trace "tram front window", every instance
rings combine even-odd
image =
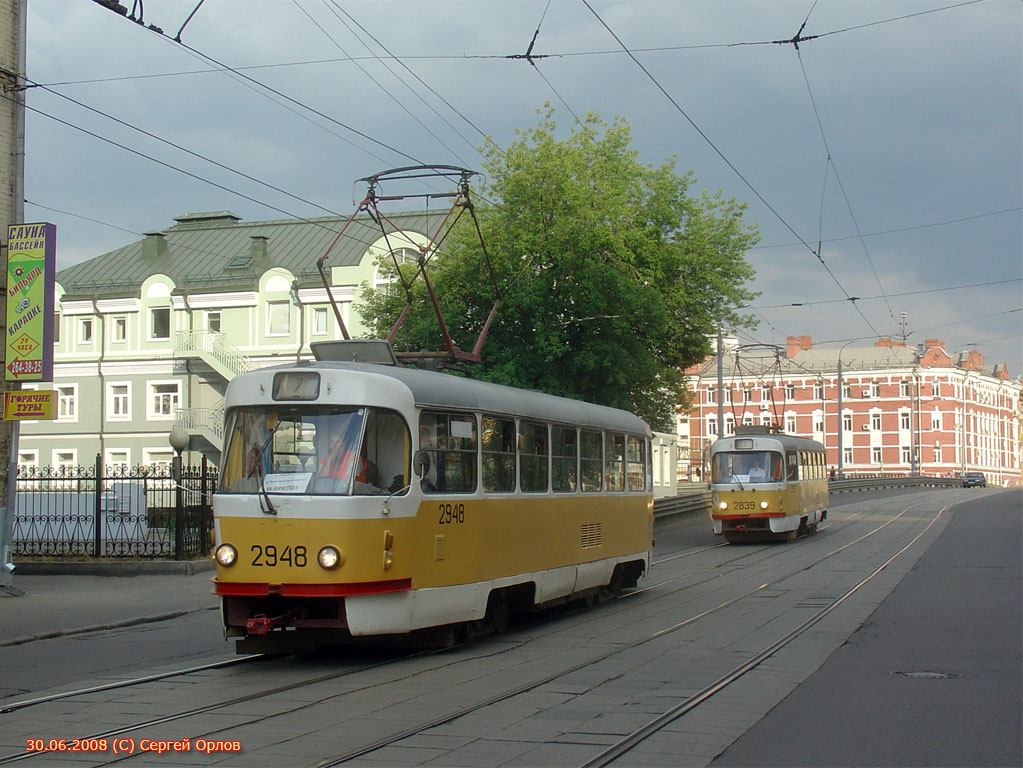
[[[228,418],[220,491],[224,493],[255,493],[357,495],[392,493],[406,489],[409,482],[410,435],[404,420],[396,412],[370,408],[301,405],[272,408],[246,407],[234,409]]]
[[[783,462],[781,453],[770,451],[746,451],[742,452],[719,452],[714,456],[712,482],[716,484],[743,484],[753,482],[779,482],[783,476]]]

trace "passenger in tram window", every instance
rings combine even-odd
[[[780,481],[782,476],[782,458],[780,454],[773,454],[772,459],[772,466],[771,479],[774,481]]]
[[[751,460],[748,474],[751,481],[758,480],[765,480],[766,478],[765,471],[761,464],[760,458],[758,456],[754,456]]]

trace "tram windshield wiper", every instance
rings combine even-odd
[[[262,512],[265,514],[277,515],[277,511],[270,498],[265,486],[265,479],[266,475],[265,462],[266,451],[270,445],[278,429],[282,425],[282,420],[278,419],[275,425],[265,439],[259,449],[257,465],[258,470],[259,486],[260,507]]]

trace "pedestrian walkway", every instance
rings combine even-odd
[[[218,603],[211,591],[212,568],[203,562],[200,572],[185,573],[195,568],[159,568],[165,573],[150,573],[136,564],[125,563],[121,569],[123,576],[96,575],[87,572],[73,574],[24,574],[16,572],[13,580],[14,594],[0,590],[0,646],[16,644],[38,639],[169,618],[189,612],[209,609]]]

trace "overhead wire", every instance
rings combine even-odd
[[[827,163],[833,171],[858,237],[878,287],[885,299],[886,304],[890,318],[894,322],[894,313],[886,295],[867,245],[861,231],[855,214],[834,160],[832,152],[824,130],[823,123],[809,80],[798,44],[794,44],[799,64],[807,90],[816,121],[827,156]],[[821,245],[819,241],[818,246],[818,259],[822,258]],[[798,36],[807,23],[805,20]],[[822,193],[822,213],[823,211],[823,191]]]
[[[792,39],[785,39],[672,46],[638,47],[630,49],[635,53],[652,53],[750,46],[785,45],[792,43]],[[60,81],[46,84],[50,86],[87,84],[153,78],[184,76],[222,72],[222,67],[209,69],[164,73],[157,73],[77,80]],[[982,0],[969,0],[964,2],[942,7],[817,34],[799,41],[814,40],[829,36],[899,21],[918,16],[950,10],[986,1]],[[233,71],[242,71],[325,64],[361,60],[379,60],[379,56],[371,55],[363,57],[334,58],[232,67]],[[500,53],[488,54],[453,54],[397,55],[387,49],[388,55],[398,62],[409,60],[439,60],[508,59],[509,55]],[[614,56],[624,54],[621,49],[532,54],[534,59],[592,56]],[[482,132],[449,103],[444,103],[484,137]]]
[[[636,65],[695,130],[700,136],[758,199],[762,202],[784,227],[790,231],[816,258],[845,296],[851,296],[831,269],[822,258],[795,230],[788,222],[766,199],[726,156],[640,61],[611,28],[592,7],[588,0],[580,0],[623,49]],[[863,321],[877,336],[881,336],[868,317],[851,301],[852,305]]]
[[[823,239],[825,243],[833,243],[857,239],[861,237],[873,237],[890,234],[894,234],[960,223],[988,217],[1020,212],[1023,207],[1018,207],[1004,209],[953,219],[905,227],[882,230],[861,234]],[[802,245],[798,243],[776,243],[764,245],[758,244],[748,249],[752,251],[763,250],[775,248],[790,247]]]
[[[463,165],[468,165],[465,160],[460,157],[456,151],[452,148],[410,110],[400,99],[378,80],[361,63],[353,62],[363,75],[374,84],[403,111],[425,131]],[[292,0],[293,3],[320,32],[339,50],[348,57],[348,53],[336,38],[300,4],[298,0]],[[321,0],[327,8],[332,10],[325,0]]]
[[[398,57],[393,53],[375,36],[346,10],[334,0],[330,0],[333,6],[346,18],[360,30],[385,52],[389,58],[393,60],[408,72],[411,76],[444,104],[449,109],[460,118],[482,138],[486,138],[487,134],[403,62],[402,58],[424,58],[431,59],[436,57]],[[442,114],[422,99],[447,125],[467,143],[475,149],[475,145],[444,118]],[[416,90],[406,85],[411,92],[421,98]],[[381,61],[383,57],[371,56],[372,60]],[[367,50],[373,51],[367,46]]]
[[[544,58],[532,52],[537,40],[543,23],[551,4],[551,0],[548,0],[531,40],[524,54],[512,54],[505,57],[510,60],[525,60],[540,77],[561,103],[573,117],[576,123],[580,123],[581,119],[545,74],[540,69],[536,62],[538,58]]]
[[[285,209],[184,169],[51,114],[34,106],[24,104],[26,109],[86,135],[186,176],[266,208],[277,212],[297,221],[303,221],[330,232],[337,233],[338,229]],[[317,207],[335,217],[341,214],[292,194],[282,189],[206,157],[151,133],[54,91],[53,93],[115,122],[175,148],[192,156],[305,203]],[[368,223],[356,220],[355,225],[372,229]],[[0,92],[0,97],[13,102],[14,98]]]
[[[1012,278],[1003,280],[989,281],[978,283],[912,291],[886,294],[890,298],[928,294],[996,285],[1001,285],[1023,281],[1023,278]],[[783,304],[742,307],[753,309],[771,309],[805,307],[810,307],[847,301],[849,299],[834,299],[828,300],[797,302]],[[866,296],[862,297],[856,297],[858,301],[864,301],[884,298],[884,296]]]

